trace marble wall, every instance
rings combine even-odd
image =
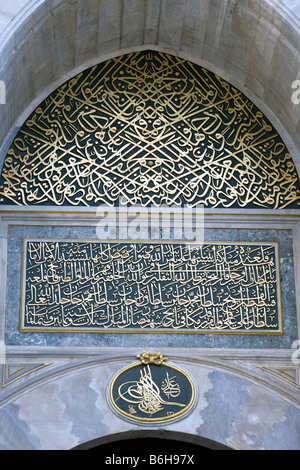
[[[207,229],[204,233],[204,240],[212,242],[253,242],[258,243],[265,242],[278,243],[279,251],[279,274],[281,286],[281,296],[283,327],[283,335],[257,334],[186,334],[182,333],[176,334],[168,333],[156,335],[144,333],[67,333],[63,331],[59,333],[36,332],[20,332],[19,327],[21,290],[22,244],[23,238],[97,240],[96,227],[71,227],[14,225],[9,227],[8,234],[8,265],[7,270],[6,319],[5,341],[7,345],[70,346],[107,346],[122,347],[142,344],[146,347],[156,345],[156,347],[184,347],[203,348],[207,347],[220,348],[283,348],[289,349],[297,336],[297,316],[296,307],[292,232],[288,230],[228,229]]]
[[[274,449],[299,450],[300,411],[292,404],[261,386],[238,376],[227,373],[219,369],[191,362],[174,362],[171,357],[169,362],[175,363],[192,377],[197,387],[196,405],[190,414],[171,424],[154,425],[150,426],[130,422],[116,415],[110,405],[107,395],[107,388],[114,374],[129,362],[120,361],[97,364],[73,365],[73,369],[60,373],[56,372],[51,380],[44,380],[29,388],[0,410],[1,431],[0,436],[0,450],[18,449],[31,450],[67,450],[96,439],[101,443],[101,437],[106,440],[110,435],[150,430],[160,436],[163,431],[185,433],[190,436],[198,436],[224,445],[232,449],[257,450],[270,450]]]

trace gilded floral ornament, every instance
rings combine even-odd
[[[144,351],[146,350],[144,348],[142,355],[138,355],[137,357],[141,360],[142,364],[146,365],[149,364],[161,365],[163,362],[167,360],[167,357],[163,357],[160,351],[152,354],[148,352]]]

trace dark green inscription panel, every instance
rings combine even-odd
[[[160,242],[116,242],[53,240],[24,240],[23,251],[21,325],[21,331],[64,331],[131,332],[251,333],[274,334],[281,333],[281,316],[279,274],[277,244],[206,243]]]
[[[195,386],[191,378],[181,369],[173,365],[163,364],[158,366],[151,364],[144,365],[140,364],[135,364],[126,367],[116,374],[110,385],[109,395],[111,403],[114,408],[121,416],[135,421],[147,423],[154,423],[170,421],[185,415],[191,408],[195,402],[196,394]]]
[[[146,207],[168,205],[195,207],[202,205],[206,207],[298,208],[300,203],[300,184],[293,160],[280,136],[262,112],[243,94],[220,77],[201,67],[183,59],[158,52],[142,51],[114,58],[88,69],[69,80],[48,96],[34,111],[22,126],[8,152],[0,178],[0,204],[35,205],[107,206],[140,205]]]

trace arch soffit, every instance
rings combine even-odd
[[[271,3],[267,0],[263,3],[258,1],[252,2],[252,8],[245,2],[230,1],[227,9],[213,11],[209,0],[199,3],[192,2],[190,9],[184,7],[183,2],[179,1],[173,18],[169,16],[170,11],[167,0],[158,7],[157,2],[146,2],[134,5],[125,12],[121,8],[122,2],[113,2],[111,10],[97,11],[98,21],[88,26],[94,37],[94,42],[87,34],[79,35],[80,28],[73,28],[72,21],[78,24],[78,16],[91,20],[94,13],[89,2],[82,12],[76,2],[52,2],[48,0],[24,2],[24,6],[2,32],[2,45],[0,71],[7,85],[7,106],[0,106],[0,117],[3,124],[0,139],[3,145],[0,160],[1,168],[8,148],[22,122],[47,95],[78,72],[112,57],[139,50],[151,49],[173,54],[202,66],[228,81],[244,93],[267,117],[275,127],[287,145],[299,173],[300,168],[299,145],[297,131],[300,119],[300,106],[291,105],[291,85],[299,72],[300,55],[297,50],[300,34],[299,19],[279,0]],[[114,26],[114,39],[100,33],[102,26],[115,19],[119,19]],[[26,75],[23,80],[18,80],[18,63],[26,65]],[[61,32],[68,31],[68,37],[53,38],[54,29],[59,27]],[[219,30],[219,42],[209,45],[208,36],[214,37]],[[292,65],[291,70],[279,62],[284,58]],[[45,36],[50,32],[47,44],[48,54],[44,54]],[[254,23],[258,25],[251,37],[251,27]],[[68,60],[63,59],[68,50],[72,52]],[[263,47],[264,41],[268,41],[270,51]],[[212,13],[218,20],[216,24],[212,21]],[[194,27],[198,20],[200,28]],[[246,47],[244,55],[242,45]]]
[[[128,441],[137,439],[138,442],[144,439],[152,439],[159,440],[163,443],[165,439],[174,442],[179,441],[183,443],[191,444],[197,446],[202,447],[208,450],[233,450],[228,447],[210,439],[198,435],[181,432],[157,429],[155,430],[147,430],[129,431],[105,436],[80,444],[71,450],[92,450],[100,446],[116,443],[122,441],[128,442]]]

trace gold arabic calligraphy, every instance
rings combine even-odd
[[[34,112],[20,130],[6,156],[0,181],[0,204],[30,205],[35,204],[89,206],[104,204],[111,206],[122,204],[149,206],[174,205],[194,207],[200,204],[209,207],[255,207],[274,208],[299,207],[300,187],[297,173],[291,157],[277,133],[261,112],[240,92],[219,77],[202,68],[182,59],[157,52],[138,52],[109,60],[78,75],[53,92]]]
[[[126,382],[120,385],[118,389],[118,396],[116,401],[120,398],[129,403],[138,405],[138,409],[143,413],[148,414],[151,416],[156,413],[162,410],[167,406],[184,408],[186,404],[169,401],[164,399],[161,395],[161,390],[168,398],[173,397],[178,397],[181,392],[179,384],[175,382],[175,376],[170,379],[168,372],[160,387],[156,384],[152,377],[151,371],[149,365],[145,368],[141,369],[139,380]],[[129,404],[129,410],[132,415],[135,412],[133,407]]]
[[[53,241],[27,240],[23,254],[24,266],[22,321],[22,329],[81,329],[101,331],[170,331],[195,332],[208,331],[279,332],[281,327],[276,244],[201,244],[134,242],[71,241],[67,240]]]

